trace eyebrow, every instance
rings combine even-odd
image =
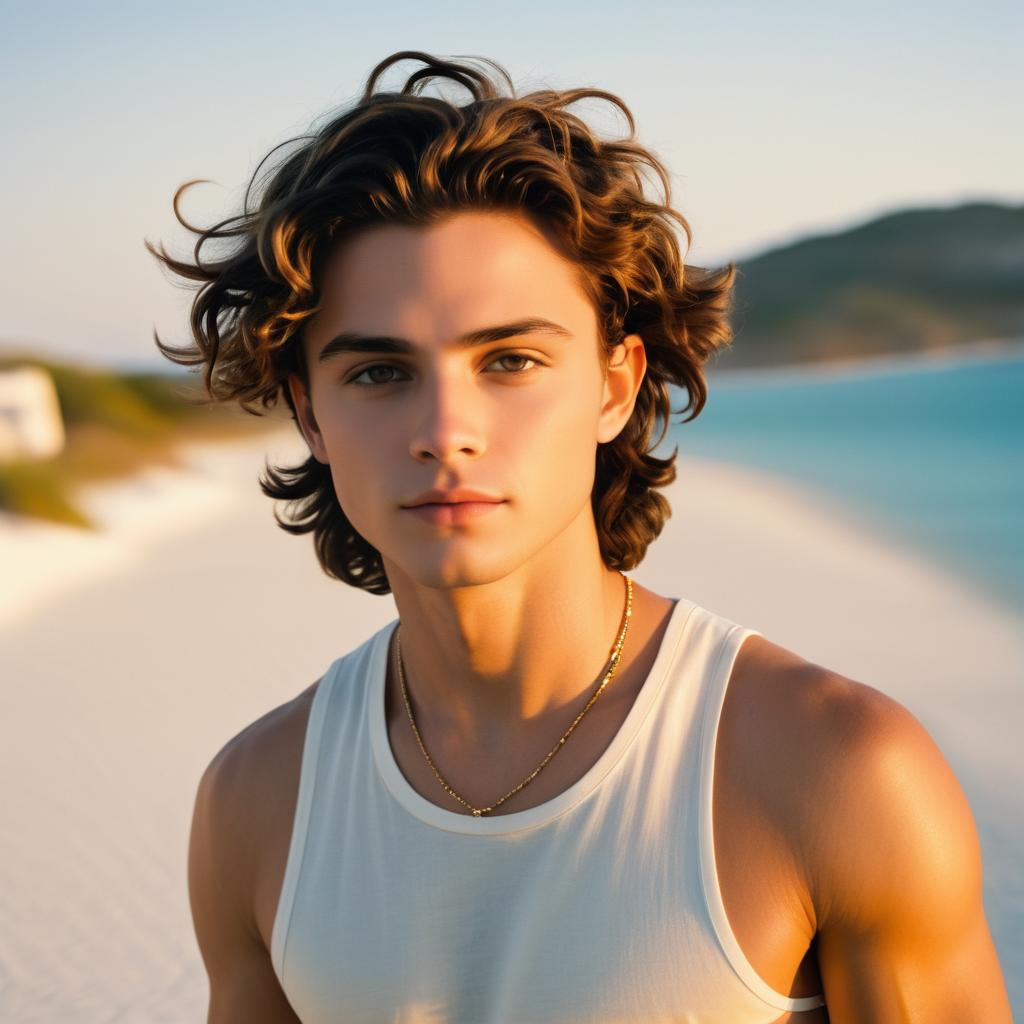
[[[565,327],[544,318],[533,317],[506,324],[474,330],[457,338],[453,344],[455,348],[469,348],[496,342],[527,334],[546,334],[567,339],[572,335]],[[370,352],[400,354],[413,354],[417,348],[412,342],[400,337],[366,335],[354,332],[343,332],[325,344],[316,360],[321,364],[345,352]]]

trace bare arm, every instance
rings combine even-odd
[[[816,835],[819,846],[814,902],[819,916],[818,955],[831,1024],[919,1022],[956,1024],[974,1020],[988,1024],[1013,1024],[1008,996],[982,903],[982,858],[975,823],[963,790],[935,743],[910,711],[876,691],[856,684],[863,693],[837,720],[832,735],[833,749],[843,752],[824,769]]]
[[[188,867],[190,901],[196,936],[209,979],[210,993],[208,1024],[300,1024],[279,985],[268,951],[259,934],[252,913],[252,884],[255,852],[258,848],[251,815],[245,812],[252,804],[252,773],[246,771],[246,754],[237,743],[229,743],[208,766],[198,786],[190,837]]]

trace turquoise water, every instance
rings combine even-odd
[[[678,443],[680,463],[690,454],[756,467],[821,490],[838,499],[853,518],[946,565],[1019,611],[1024,611],[1024,345],[996,355],[955,357],[938,361],[891,361],[831,373],[798,369],[709,375],[709,399],[698,419],[681,425],[676,415],[661,454]]]

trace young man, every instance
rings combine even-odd
[[[332,664],[322,679],[230,740],[203,773],[196,800],[188,870],[195,928],[210,980],[210,1022],[297,1021],[655,1021],[1009,1022],[1009,1005],[982,905],[979,845],[965,796],[934,743],[909,712],[874,689],[835,674],[685,599],[655,595],[626,576],[659,532],[669,509],[655,490],[674,479],[673,460],[650,455],[656,418],[667,424],[669,383],[687,388],[694,417],[704,403],[703,361],[727,340],[732,267],[714,274],[683,266],[662,166],[635,142],[601,140],[566,105],[592,93],[503,95],[478,67],[401,52],[373,70],[363,100],[305,140],[268,182],[260,206],[201,238],[238,237],[235,253],[188,264],[161,257],[178,272],[206,283],[193,308],[195,349],[164,351],[181,362],[203,363],[213,398],[288,402],[312,454],[300,468],[270,471],[263,490],[290,503],[285,529],[312,533],[325,572],[375,593],[393,592],[400,617]],[[383,70],[410,56],[425,63],[398,94],[373,91]],[[473,94],[466,106],[419,93],[427,78],[456,80]],[[643,195],[642,166],[662,176],[664,204]]]

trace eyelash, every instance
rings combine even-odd
[[[377,363],[364,367],[346,382],[357,387],[384,387],[398,382],[394,380],[390,380],[382,382],[361,382],[355,379],[370,371],[379,368],[402,369],[394,364],[386,363]],[[501,375],[522,376],[539,366],[539,361],[523,353],[513,352],[506,352],[497,356],[492,362],[499,362],[503,359],[512,358],[519,358],[536,365],[516,371],[509,371]]]

